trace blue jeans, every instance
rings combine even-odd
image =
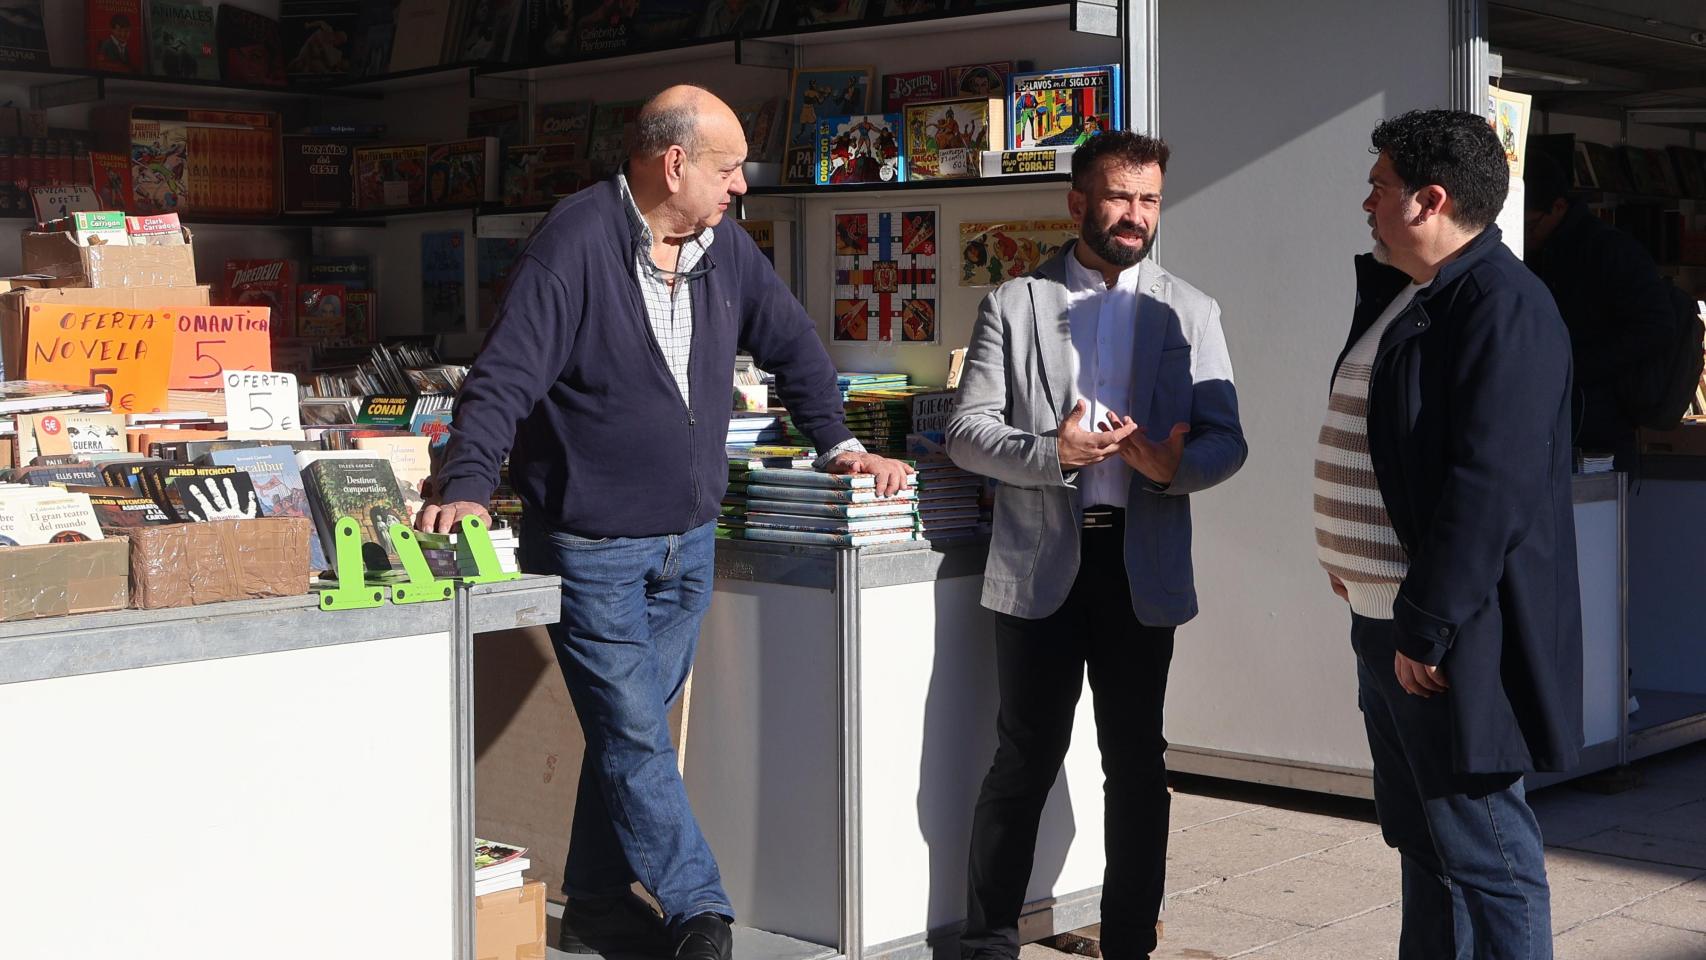
[[[622,894],[636,879],[655,896],[671,924],[704,912],[734,917],[715,859],[690,809],[669,728],[668,711],[682,692],[694,659],[700,623],[712,600],[715,524],[706,524],[680,535],[594,540],[524,525],[519,550],[524,570],[562,577],[562,619],[548,629],[586,742],[564,874],[564,892],[573,899]]]
[[[1394,673],[1393,622],[1353,616],[1352,642],[1358,656],[1359,698],[1373,758],[1373,782],[1377,812],[1385,841],[1401,853],[1403,913],[1399,960],[1549,960],[1553,956],[1549,896],[1540,828],[1525,798],[1520,774],[1468,775],[1454,770],[1451,721],[1445,693],[1426,698],[1404,692]],[[1447,684],[1451,681],[1449,656],[1443,668]]]

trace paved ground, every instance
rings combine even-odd
[[[1372,960],[1395,957],[1399,919],[1399,858],[1380,839],[1371,803],[1289,791],[1257,789],[1219,781],[1180,778],[1173,805],[1164,939],[1155,960]],[[1568,784],[1537,792],[1532,798],[1548,840],[1548,870],[1553,892],[1553,924],[1557,960],[1706,960],[1706,743],[1638,763],[1642,784],[1621,794],[1595,794]],[[1026,946],[1021,960],[1060,960],[1068,955],[1036,944]]]

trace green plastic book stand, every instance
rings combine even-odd
[[[384,588],[367,584],[359,525],[353,518],[339,516],[335,530],[335,554],[333,560],[337,586],[320,586],[320,610],[362,609],[381,606],[384,601]]]
[[[457,544],[458,561],[471,561],[476,574],[460,578],[466,583],[472,584],[493,583],[519,579],[520,573],[503,572],[491,542],[489,531],[484,521],[476,516],[464,516],[461,520],[460,535]]]
[[[434,576],[421,550],[420,542],[411,528],[402,523],[392,523],[389,532],[392,544],[403,566],[407,579],[392,585],[391,596],[394,603],[403,604],[441,601],[451,599],[455,582]]]

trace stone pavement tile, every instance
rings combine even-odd
[[[1535,792],[1529,799],[1540,823],[1546,843],[1557,845],[1567,844],[1610,828],[1636,822],[1671,811],[1702,799],[1702,786],[1694,783],[1646,784],[1620,794],[1606,795],[1589,793],[1566,783]]]
[[[1706,841],[1682,840],[1614,828],[1569,844],[1570,849],[1607,854],[1628,859],[1706,869]]]
[[[1363,819],[1326,815],[1305,810],[1297,810],[1278,807],[1266,807],[1257,809],[1240,818],[1261,824],[1296,829],[1344,840],[1354,839],[1379,834],[1379,826],[1373,819],[1371,806],[1367,819]]]
[[[1396,956],[1399,933],[1401,928],[1401,913],[1399,907],[1394,905],[1314,930],[1302,935],[1241,956],[1237,960],[1390,960]]]
[[[1548,851],[1547,870],[1551,893],[1552,931],[1559,933],[1628,906],[1699,875],[1700,871],[1690,868],[1648,863],[1581,851],[1553,849]]]
[[[1040,943],[1027,943],[1020,946],[1020,960],[1075,960],[1074,955],[1048,947]]]
[[[1243,817],[1234,817],[1175,832],[1169,837],[1169,858],[1204,869],[1222,877],[1232,877],[1327,848],[1341,841],[1316,833],[1258,823]]]
[[[1164,936],[1153,955],[1153,960],[1219,960],[1286,937],[1306,932],[1311,928],[1297,923],[1249,916],[1204,904],[1200,895],[1188,895],[1168,900],[1162,918],[1165,923]]]
[[[1698,743],[1640,760],[1635,765],[1647,785],[1661,785],[1681,783],[1692,783],[1698,789],[1706,793],[1706,743]]]
[[[1204,886],[1225,880],[1226,874],[1210,866],[1179,858],[1170,851],[1167,861],[1164,891],[1167,897]]]
[[[1382,837],[1377,834],[1335,846],[1310,855],[1309,859],[1333,865],[1358,867],[1390,878],[1393,884],[1397,884],[1401,868],[1399,852],[1387,845]]]
[[[1192,894],[1191,898],[1207,905],[1248,915],[1310,926],[1318,926],[1393,902],[1401,894],[1396,884],[1379,875],[1356,867],[1327,865],[1311,859],[1300,859],[1244,875]]]
[[[1172,798],[1169,820],[1171,830],[1175,832],[1232,816],[1246,814],[1259,809],[1256,805],[1215,797],[1175,791]]]
[[[1555,945],[1555,960],[1698,960],[1706,955],[1706,934],[1643,922],[1620,916],[1612,916],[1581,926],[1557,938]]]
[[[1652,923],[1706,933],[1706,878],[1701,878],[1648,899],[1620,911],[1621,916]]]
[[[1621,825],[1626,831],[1652,836],[1681,840],[1699,844],[1706,844],[1706,798],[1647,817]]]

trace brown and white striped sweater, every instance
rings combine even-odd
[[[1319,436],[1314,473],[1315,538],[1321,565],[1345,584],[1353,613],[1373,619],[1392,619],[1395,599],[1408,570],[1408,556],[1397,538],[1381,496],[1371,460],[1367,432],[1367,404],[1373,364],[1383,333],[1423,286],[1413,284],[1400,292],[1346,355],[1334,379],[1326,417]]]

